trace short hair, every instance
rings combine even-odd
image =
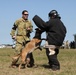
[[[24,13],[25,12],[29,12],[27,10],[23,10],[22,13],[23,15]]]

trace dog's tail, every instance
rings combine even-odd
[[[14,60],[18,59],[21,55],[21,53],[17,55],[16,55],[13,57],[11,58]]]

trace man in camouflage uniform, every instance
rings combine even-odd
[[[30,33],[32,32],[33,28],[31,21],[28,20],[28,15],[29,15],[27,10],[23,10],[25,11],[22,11],[22,18],[19,19],[15,21],[14,25],[13,25],[10,35],[13,37],[11,38],[16,40],[15,54],[17,54],[15,55],[19,54],[26,44],[27,43],[30,41]],[[32,53],[30,53],[29,55],[28,53],[28,58],[30,58],[30,60],[31,60],[29,64],[31,65],[29,66],[33,66],[34,65],[34,61]],[[13,61],[12,62],[12,66],[15,66],[16,62],[17,64],[18,59],[17,59]]]

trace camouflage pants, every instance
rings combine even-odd
[[[16,45],[15,50],[16,54],[19,54],[21,51],[25,46],[27,42],[27,41],[31,40],[28,38],[28,39],[24,36],[25,37],[21,36],[17,36],[16,41]]]

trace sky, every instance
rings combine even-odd
[[[47,21],[48,19],[48,14],[51,10],[55,9],[53,10],[57,10],[61,17],[61,19],[65,26],[67,30],[67,35],[66,33],[65,42],[66,40],[71,41],[75,40],[74,39],[74,34],[76,34],[76,7],[75,9],[76,5],[76,0],[0,0],[0,44],[10,44],[14,43],[12,41],[12,39],[10,35],[11,30],[15,21],[23,16],[21,15],[23,14],[21,14],[23,10],[28,10],[29,14],[29,19],[32,21],[33,27],[34,30],[36,27],[36,26],[32,20],[32,18],[36,15],[40,16],[44,21]],[[32,32],[31,34],[31,38],[34,36],[35,32]],[[43,32],[42,37],[46,37],[46,34],[44,33]]]

